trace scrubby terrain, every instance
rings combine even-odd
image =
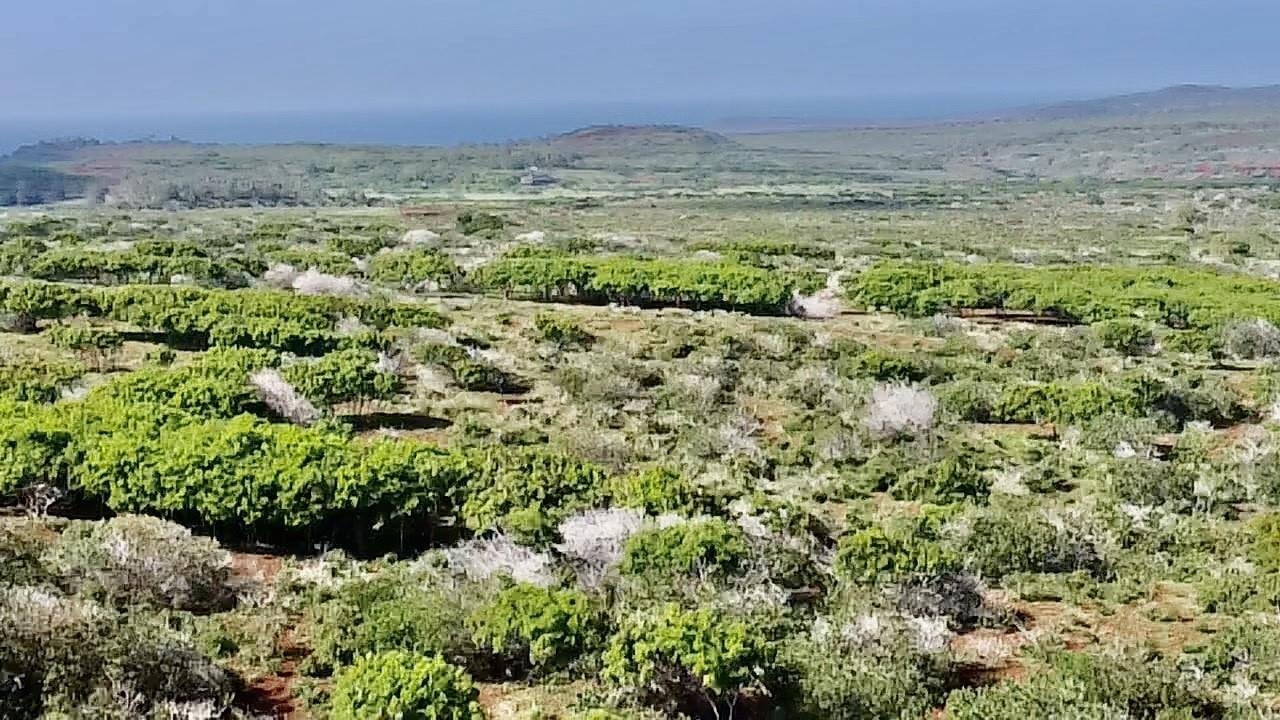
[[[873,143],[892,179],[852,173],[817,149],[830,133],[731,137],[676,129],[596,128],[540,143],[544,155],[513,159],[507,174],[535,164],[571,182],[509,194],[408,194],[360,207],[215,207],[220,201],[55,206],[0,215],[0,718],[662,718],[1268,718],[1280,708],[1280,192],[1266,174],[1192,171],[1231,159],[1155,122],[1131,162],[1168,173],[1126,177],[1108,134],[1056,120],[1037,124],[849,131],[840,141]],[[977,171],[932,171],[938,134],[1003,139]],[[1042,157],[1042,142],[1080,163],[1054,177],[1004,173],[1008,158]],[[315,158],[320,149],[203,148],[244,173],[282,153]],[[1280,138],[1261,128],[1248,142],[1257,158],[1279,151]],[[456,151],[403,151],[457,169]],[[182,145],[163,157],[180,164],[197,151]],[[184,178],[155,163],[148,178]]]

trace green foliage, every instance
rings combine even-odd
[[[457,218],[457,226],[459,231],[465,235],[476,235],[491,239],[496,238],[507,225],[506,220],[499,215],[476,211],[467,211],[460,214]]]
[[[196,246],[165,241],[138,242],[134,247],[123,251],[108,251],[73,248],[53,250],[42,255],[31,264],[27,275],[37,279],[62,282],[81,281],[115,285],[136,282],[150,284],[168,284],[173,277],[179,276],[205,284],[227,287],[245,286],[246,274],[234,261],[214,259],[207,256]]]
[[[506,257],[483,266],[471,276],[471,281],[480,287],[547,301],[556,299],[595,304],[614,303],[647,306],[675,306],[699,309],[722,308],[761,314],[782,314],[787,312],[795,289],[803,282],[800,276],[736,264],[655,260],[620,257],[610,258],[561,257]]]
[[[551,343],[560,348],[589,348],[595,341],[595,337],[590,333],[581,327],[581,325],[571,318],[557,313],[541,312],[534,318],[534,326],[541,339]]]
[[[383,252],[373,256],[369,261],[368,272],[369,278],[378,282],[393,284],[409,288],[417,287],[429,282],[439,287],[446,287],[458,281],[462,275],[462,271],[450,257],[439,250],[432,248],[418,248],[419,249]]]
[[[0,282],[0,312],[10,315],[13,328],[21,332],[34,332],[37,328],[37,321],[44,320],[63,319],[80,313],[88,303],[85,293],[63,285],[32,281]]]
[[[1126,356],[1137,356],[1149,354],[1154,346],[1154,336],[1150,327],[1142,322],[1121,318],[1098,322],[1092,327],[1098,339],[1104,347],[1114,350]]]
[[[754,627],[745,620],[708,608],[686,611],[671,603],[626,618],[604,652],[602,678],[629,691],[643,703],[669,709],[731,706],[741,695],[751,690],[767,687],[773,671],[776,648]]]
[[[702,512],[711,513],[716,510],[716,499],[678,473],[668,469],[659,467],[639,470],[610,477],[607,486],[607,493],[613,505],[620,507],[641,509],[649,514],[680,513],[696,515]]]
[[[590,598],[578,590],[545,588],[527,584],[518,584],[500,591],[492,601],[478,609],[466,620],[475,643],[516,665],[525,665],[538,674],[568,666],[602,643],[603,625],[599,612]]]
[[[337,677],[332,696],[331,717],[335,720],[483,720],[476,688],[466,672],[437,657],[422,657],[399,651],[392,651],[365,657]]]
[[[403,379],[396,373],[379,369],[377,354],[367,350],[357,349],[336,350],[314,361],[301,361],[284,366],[282,375],[301,394],[314,402],[331,407],[340,403],[351,402],[363,403],[374,400],[390,400],[403,389]]]
[[[46,332],[46,336],[55,347],[76,352],[87,362],[91,362],[99,369],[105,369],[110,358],[123,346],[124,337],[118,332],[108,329],[85,326],[65,325],[59,324],[52,327]]]
[[[959,569],[961,563],[959,557],[938,541],[936,521],[924,517],[896,526],[872,525],[840,537],[836,558],[836,572],[839,577],[861,584],[877,584],[902,581],[917,576],[930,576]]]
[[[921,382],[933,378],[939,380],[947,379],[946,373],[927,357],[874,349],[868,349],[841,361],[840,368],[842,373],[850,377],[868,377],[883,381]]]
[[[1080,653],[1059,653],[1051,657],[1051,666],[1047,670],[1033,673],[1025,680],[1007,681],[985,688],[959,690],[948,697],[946,716],[958,720],[1025,720],[1029,718],[1061,718],[1068,720],[1104,719],[1108,720],[1222,717],[1223,709],[1202,684],[1188,679],[1171,663],[1135,653],[1115,656]]]
[[[1076,423],[1109,415],[1142,416],[1161,415],[1176,425],[1193,420],[1202,420],[1217,424],[1229,423],[1247,416],[1248,411],[1235,390],[1205,376],[1188,375],[1169,381],[1142,374],[1129,374],[1112,381],[1022,383],[1005,386],[996,398],[991,411],[992,419],[999,422],[1020,423],[1052,422]]]
[[[935,393],[941,406],[966,422],[984,423],[993,421],[995,414],[994,406],[1000,389],[989,383],[969,380],[960,380],[937,387]]]
[[[921,650],[915,634],[901,619],[882,615],[875,616],[876,631],[872,633],[845,632],[845,628],[858,621],[845,613],[821,618],[818,626],[808,633],[794,636],[784,643],[779,662],[787,669],[790,682],[786,699],[801,717],[837,720],[897,720],[923,717],[943,699],[950,667],[946,652]]]
[[[704,242],[694,243],[689,246],[689,250],[707,250],[731,256],[740,261],[755,264],[761,264],[762,259],[767,257],[790,256],[823,260],[831,260],[835,258],[835,251],[820,244],[788,240],[780,240],[764,238],[752,238],[750,239],[738,239],[725,242]]]
[[[84,368],[76,363],[52,361],[34,357],[14,357],[0,359],[0,398],[21,402],[31,402],[50,403],[60,398],[64,389],[72,384],[84,374]]]
[[[178,286],[127,286],[111,288],[82,288],[31,281],[0,282],[0,310],[13,318],[12,324],[21,331],[34,332],[38,321],[83,316],[130,324],[163,335],[166,341],[178,345],[205,347],[217,345],[274,349],[304,355],[320,355],[344,345],[346,340],[334,330],[337,321],[352,316],[379,329],[390,327],[441,327],[446,323],[439,313],[424,304],[329,296],[314,296],[267,290],[207,290]]]
[[[248,381],[250,374],[260,369],[277,365],[280,359],[272,351],[231,348],[216,348],[203,354],[189,364],[170,368],[145,368],[115,378],[109,383],[97,387],[88,395],[92,401],[105,403],[113,401],[127,407],[132,404],[169,406],[201,417],[231,417],[243,413],[266,414]]]
[[[939,504],[956,502],[985,500],[989,492],[989,483],[985,474],[987,465],[981,451],[967,445],[960,445],[949,451],[941,460],[930,463],[917,465],[904,473],[894,481],[889,489],[895,498],[910,499]]]
[[[499,451],[483,449],[472,454],[469,468],[472,472],[460,515],[471,530],[502,529],[528,540],[550,540],[560,520],[576,511],[594,506],[605,488],[606,474],[602,468],[572,458],[547,451],[524,449]]]
[[[487,362],[474,356],[463,347],[443,344],[426,344],[416,349],[417,358],[424,363],[436,365],[449,371],[457,385],[466,390],[484,392],[509,393],[517,393],[525,391],[525,386],[519,379]]]
[[[401,650],[417,655],[438,655],[458,664],[471,665],[477,652],[464,625],[474,601],[470,588],[449,586],[436,578],[395,571],[391,568],[372,578],[342,583],[333,595],[309,607],[304,617],[312,649],[302,668],[310,674],[327,675],[365,655]]]
[[[1250,524],[1249,530],[1253,540],[1250,550],[1251,557],[1262,569],[1275,572],[1280,572],[1280,513],[1269,513],[1253,520]]]
[[[669,577],[689,576],[696,573],[707,572],[722,576],[731,574],[738,569],[748,554],[745,536],[739,527],[719,518],[682,522],[668,527],[644,530],[633,535],[625,544],[620,569],[624,574]]]
[[[1028,312],[1087,324],[1119,318],[1143,317],[1174,329],[1197,328],[1209,329],[1232,317],[1260,317],[1276,322],[1280,315],[1268,298],[1275,296],[1276,284],[1270,280],[1173,267],[1113,266],[1030,267],[998,264],[908,263],[885,261],[854,277],[848,287],[849,298],[862,307],[880,307],[912,316],[927,317],[943,311],[982,309]]]

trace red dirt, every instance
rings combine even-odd
[[[275,555],[256,553],[233,552],[231,562],[232,577],[240,580],[267,583],[273,582],[283,567],[283,559]]]
[[[302,658],[307,654],[307,650],[296,643],[292,631],[285,631],[279,642],[279,648],[283,658],[280,669],[276,673],[259,678],[247,687],[241,694],[242,705],[254,713],[283,720],[305,720],[310,716],[296,698],[294,690],[298,675],[298,666]]]
[[[282,633],[277,643],[277,649],[282,659],[279,670],[275,673],[258,678],[241,691],[239,704],[257,715],[288,720],[304,720],[309,716],[295,697],[294,687],[298,676],[298,665],[308,652],[306,648],[299,645],[291,629]],[[273,582],[282,569],[285,562],[280,556],[262,553],[232,552],[232,577],[245,583],[264,584]]]

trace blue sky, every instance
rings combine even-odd
[[[1192,82],[1245,85],[1280,83],[1280,56],[1274,35],[1280,24],[1280,2],[1265,0],[654,0],[635,2],[599,0],[87,0],[8,0],[0,11],[0,118],[86,114],[439,107],[740,98],[861,97],[952,94],[1082,96]]]

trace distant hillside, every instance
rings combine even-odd
[[[1243,88],[1190,84],[1169,87],[1160,90],[1061,103],[1014,111],[1003,116],[1008,119],[1053,121],[1097,118],[1113,116],[1120,117],[1163,115],[1176,115],[1228,110],[1280,110],[1280,85]]]
[[[675,125],[602,125],[585,127],[551,138],[552,145],[560,149],[587,153],[610,148],[632,148],[640,146],[656,147],[709,148],[732,143],[724,136],[704,129]]]

